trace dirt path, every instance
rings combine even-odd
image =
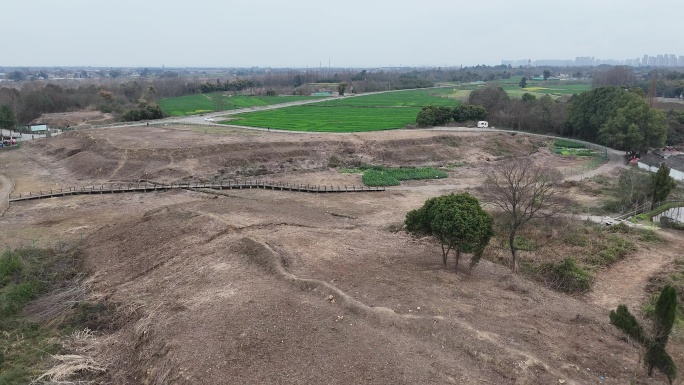
[[[111,174],[110,179],[114,179],[115,175],[124,167],[128,160],[128,149],[126,149],[121,160],[114,171]]]
[[[0,216],[4,215],[5,211],[9,208],[9,195],[12,191],[14,187],[14,183],[12,180],[1,174],[0,175]]]
[[[564,179],[570,181],[574,180],[578,181],[583,179],[592,177],[596,175],[608,173],[617,168],[629,169],[629,166],[625,165],[624,160],[624,155],[622,151],[612,150],[614,149],[608,149],[608,153],[609,161],[606,163],[595,169],[584,172],[580,174],[570,176]]]
[[[650,277],[661,270],[677,257],[681,256],[684,249],[684,240],[679,235],[660,230],[659,234],[667,243],[655,245],[648,249],[641,249],[634,256],[618,262],[597,274],[592,292],[588,294],[587,300],[608,310],[614,309],[620,304],[626,304],[630,309],[637,310],[641,308],[649,295],[644,290]]]

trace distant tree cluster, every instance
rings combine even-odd
[[[485,119],[487,115],[487,111],[484,107],[475,105],[464,104],[452,108],[445,106],[426,106],[421,109],[417,116],[416,121],[418,125],[426,127],[444,125],[452,121],[461,122],[481,120]]]
[[[613,86],[599,88],[580,94],[573,98],[568,107],[568,120],[572,128],[572,135],[582,139],[602,144],[619,149],[636,151],[642,153],[650,147],[660,147],[664,145],[667,134],[667,126],[665,122],[665,116],[661,111],[651,108],[643,96],[642,92],[636,92]]]
[[[468,104],[483,106],[488,112],[488,121],[498,126],[509,127],[513,129],[538,133],[564,135],[567,126],[566,103],[563,99],[554,99],[550,96],[546,95],[540,98],[528,93],[523,94],[522,99],[511,99],[505,90],[500,87],[489,85],[470,92]]]
[[[0,105],[0,128],[4,129],[11,130],[15,129],[16,125],[16,119],[12,110],[9,106],[5,105]]]
[[[422,79],[418,78],[415,74],[406,74],[401,76],[396,80],[391,83],[391,89],[397,90],[408,89],[425,88],[434,87],[434,82],[426,79]]]
[[[121,117],[121,120],[126,121],[131,121],[150,120],[163,118],[164,114],[160,107],[156,104],[140,103],[137,107],[126,111]]]
[[[633,69],[627,66],[614,66],[607,69],[600,69],[593,72],[592,84],[595,88],[608,86],[631,87],[635,85],[636,81],[636,75]]]
[[[221,82],[218,78],[215,82],[208,82],[200,84],[199,88],[202,93],[208,93],[220,91],[225,91],[230,92],[241,91],[250,88],[258,86],[257,82],[247,79],[239,79],[232,81]]]

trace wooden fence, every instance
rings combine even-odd
[[[150,192],[177,189],[211,189],[215,190],[258,189],[313,193],[342,193],[365,192],[376,192],[385,191],[385,187],[347,186],[336,186],[300,184],[277,182],[269,182],[256,180],[240,181],[233,181],[229,180],[216,183],[206,183],[196,182],[163,184],[150,182],[132,183],[110,183],[97,186],[61,188],[21,194],[12,194],[8,197],[10,202],[75,195],[96,194],[108,194],[130,192]]]

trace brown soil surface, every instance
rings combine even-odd
[[[502,134],[459,134],[401,131],[352,135],[269,134],[235,130],[219,134],[147,127],[75,132],[39,141],[0,155],[16,192],[117,180],[151,180],[210,179],[217,175],[234,175],[247,168],[262,170],[264,179],[316,184],[359,184],[359,175],[340,174],[327,168],[333,154],[342,164],[439,165],[466,162],[441,181],[415,181],[380,193],[321,195],[255,190],[202,193],[182,190],[159,193],[79,196],[13,203],[0,224],[8,246],[29,242],[48,244],[58,241],[83,248],[90,277],[87,283],[91,298],[116,304],[120,316],[115,330],[96,337],[95,359],[108,367],[103,383],[186,384],[554,384],[629,383],[638,365],[639,350],[620,340],[620,333],[609,324],[607,314],[615,301],[562,295],[512,273],[505,267],[482,261],[470,274],[442,269],[438,244],[389,230],[401,224],[406,211],[420,206],[428,196],[478,185],[479,168],[507,153],[526,151],[538,162],[559,167],[585,162],[552,155],[538,139]],[[620,299],[620,293],[610,285],[595,297]],[[623,290],[639,292],[641,283],[625,279]],[[615,279],[609,268],[597,281]],[[641,266],[627,267],[632,274]]]
[[[115,117],[111,114],[98,111],[73,111],[75,112],[53,113],[45,113],[33,120],[30,124],[46,124],[51,127],[57,127],[61,128],[68,127],[76,127],[82,125],[96,125],[110,123],[115,121]]]

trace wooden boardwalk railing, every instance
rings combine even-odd
[[[229,181],[214,183],[177,183],[165,184],[148,182],[134,183],[111,183],[98,186],[63,188],[32,192],[25,194],[11,194],[9,198],[10,202],[76,195],[93,194],[108,194],[130,192],[149,192],[176,189],[210,189],[219,190],[252,189],[256,188],[261,189],[313,193],[341,193],[364,192],[374,192],[385,191],[385,187],[345,186],[333,186],[311,185],[277,182],[269,182],[256,180],[240,181]]]

